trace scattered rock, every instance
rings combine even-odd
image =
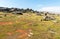
[[[45,16],[43,19],[44,21],[55,20],[55,18],[51,16]]]

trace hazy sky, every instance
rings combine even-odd
[[[50,11],[54,12],[52,11],[56,12],[60,12],[60,0],[0,0],[0,6],[3,7],[11,7],[24,8],[31,8],[35,10],[46,11]]]

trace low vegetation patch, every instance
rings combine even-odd
[[[55,15],[53,16],[57,19],[53,20],[49,20],[47,21],[43,20],[41,22],[41,19],[43,19],[45,16],[42,15],[42,16],[34,14],[35,13],[23,13],[23,15],[19,15],[13,14],[10,13],[10,14],[6,16],[2,15],[4,17],[0,18],[0,39],[60,39],[60,16],[55,16]],[[49,17],[49,19],[50,19],[50,18]]]

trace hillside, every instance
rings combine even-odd
[[[48,16],[54,16],[55,18],[55,20],[43,20],[43,18],[44,18],[46,14],[45,15],[43,14],[37,15],[39,14],[33,13],[23,13],[23,15],[21,15],[9,13],[0,12],[1,16],[0,14],[0,39],[60,39],[60,15],[56,15],[55,13],[55,15],[51,15],[51,14]],[[4,15],[7,14],[6,16]]]

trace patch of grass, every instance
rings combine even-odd
[[[60,37],[60,21],[57,23],[55,23],[51,21],[42,21],[40,20],[44,17],[42,16],[37,16],[37,15],[32,13],[32,14],[23,13],[25,14],[20,16],[21,15],[17,16],[19,15],[15,15],[11,14],[7,16],[0,19],[0,22],[13,22],[13,24],[11,25],[0,25],[0,39],[5,39],[9,36],[6,35],[7,32],[14,32],[14,34],[17,29],[22,29],[26,30],[30,28],[32,29],[33,34],[34,35],[29,38],[30,39],[50,39],[50,38],[53,39],[53,38],[51,38],[51,34],[49,31],[49,28],[54,30],[54,31],[57,33],[53,35],[54,38],[55,39],[60,39],[59,35]],[[59,20],[60,19],[57,15],[57,19]],[[2,14],[3,14],[3,13],[2,12]],[[25,39],[25,38],[24,37],[24,39]]]

